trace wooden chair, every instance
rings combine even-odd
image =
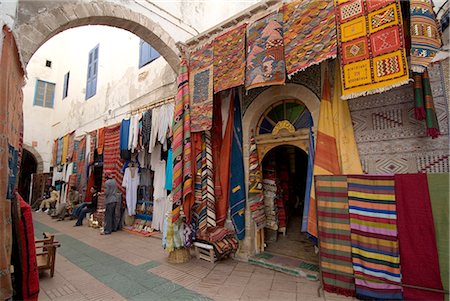
[[[56,256],[56,248],[60,247],[60,243],[56,240],[54,235],[46,232],[42,235],[44,235],[44,239],[35,241],[36,249],[36,254],[37,264],[39,272],[47,270],[50,270],[50,276],[53,277],[55,268]]]

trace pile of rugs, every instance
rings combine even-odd
[[[278,230],[278,225],[277,208],[276,204],[277,194],[277,187],[275,179],[264,179],[263,182],[264,200],[266,219],[266,228],[273,230]]]
[[[449,174],[398,174],[382,176],[355,175],[343,176],[316,176],[316,192],[318,211],[320,258],[324,290],[367,300],[412,300],[444,300],[444,289],[448,291],[449,273],[448,254],[449,250],[448,219],[448,198]]]
[[[234,231],[228,229],[223,227],[217,227],[213,228],[208,228],[206,232],[201,233],[197,233],[197,237],[196,241],[209,245],[212,245],[217,259],[220,260],[235,253],[239,246],[238,240],[236,239]]]

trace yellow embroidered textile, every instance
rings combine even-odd
[[[406,59],[400,4],[398,0],[353,0],[349,1],[335,0],[336,15],[342,80],[342,99],[355,98],[364,95],[382,92],[409,82],[408,66]]]

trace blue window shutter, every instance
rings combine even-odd
[[[98,73],[99,48],[99,45],[96,46],[96,47],[89,52],[88,65],[87,83],[86,86],[86,99],[90,98],[96,94],[96,90]]]
[[[159,57],[160,55],[152,46],[141,39],[140,41],[139,58],[139,68],[141,68]]]

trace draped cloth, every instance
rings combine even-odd
[[[245,236],[245,208],[246,204],[245,181],[243,159],[242,125],[242,119],[240,101],[238,92],[237,94],[236,92],[234,100],[234,118],[233,137],[231,149],[231,165],[230,188],[230,214],[235,229],[236,235],[239,240],[243,240]]]
[[[307,174],[305,191],[304,200],[303,213],[302,217],[301,232],[307,232],[308,224],[308,218],[310,203],[310,198],[313,179],[314,152],[314,137],[312,129],[313,125],[312,117],[310,117],[311,121],[311,125],[309,133],[308,157]]]
[[[347,177],[343,176],[316,176],[315,178],[318,215],[318,221],[320,237],[319,244],[320,250],[322,278],[324,289],[329,292],[341,294],[347,296],[355,296],[355,286],[353,277],[353,273],[351,247],[351,236],[349,218],[348,198],[347,189]]]
[[[314,176],[321,175],[328,175],[339,174],[340,172],[338,153],[334,127],[332,105],[330,91],[330,85],[327,72],[325,73],[322,90],[322,100],[320,104],[320,109],[317,133],[317,140],[314,161],[313,172]],[[308,216],[308,227],[307,232],[311,235],[317,237],[317,226],[316,221],[317,219],[315,193],[315,185],[313,181],[311,188],[310,202]]]
[[[395,197],[394,176],[367,176],[348,176],[348,195],[351,232],[352,260],[354,274],[362,277],[367,280],[355,279],[357,298],[364,300],[370,299],[383,300],[402,300],[402,291],[400,286],[400,266],[399,245],[397,235],[397,215]],[[382,280],[381,284],[375,280]]]
[[[220,149],[220,159],[216,166],[218,169],[218,178],[215,183],[216,187],[218,182],[220,182],[220,194],[216,188],[216,224],[219,226],[224,226],[228,214],[230,201],[230,193],[229,186],[230,188],[231,155],[231,151],[233,136],[234,113],[233,92],[228,93],[229,106],[228,107],[228,114],[226,124],[222,124],[222,129],[225,128],[223,135],[222,143]],[[213,141],[218,134],[217,132],[213,137]],[[226,104],[225,98],[221,101]],[[216,118],[217,114],[213,116]],[[222,137],[222,132],[220,134]]]
[[[429,173],[427,176],[429,191],[431,201],[435,230],[439,259],[440,272],[443,286],[445,290],[449,291],[449,262],[448,258],[449,254],[449,179],[449,173]],[[448,300],[450,299],[448,294],[444,297]]]
[[[13,146],[16,150],[20,150],[20,136],[22,132],[22,108],[23,96],[22,92],[24,72],[20,61],[19,54],[15,39],[13,34],[7,26],[2,26],[0,34],[4,39],[0,39],[0,71],[0,173],[0,299],[4,300],[12,297],[13,292],[10,274],[10,259],[12,244],[11,201],[5,198],[7,194],[8,180],[8,144]]]
[[[313,172],[314,176],[318,175],[345,174],[362,174],[362,167],[355,139],[351,117],[347,101],[341,101],[341,83],[339,67],[337,63],[335,67],[333,99],[331,99],[329,82],[327,72],[325,73],[322,90],[322,99],[320,107],[316,147],[314,157],[314,163]],[[316,205],[314,197],[314,181],[311,186],[311,194],[308,215],[308,223],[307,232],[313,236],[317,236],[316,217]]]
[[[21,215],[19,225],[19,231],[21,235],[21,248],[22,252],[21,256],[22,260],[22,299],[28,301],[38,300],[39,290],[39,274],[37,264],[33,222],[32,217],[32,211],[30,205],[29,206],[17,192],[16,195],[19,201]]]
[[[418,286],[442,290],[443,288],[441,280],[439,262],[433,217],[428,187],[427,174],[397,174],[395,177],[395,196],[397,203],[397,216],[398,235],[400,248],[402,284]],[[403,287],[403,295],[406,300],[444,300],[444,294],[406,287]]]
[[[258,156],[257,147],[253,133],[250,138],[249,171],[249,179],[248,198],[249,206],[252,218],[256,225],[256,229],[261,229],[265,227],[266,223],[266,219],[265,210],[263,189],[262,178],[262,171],[260,163]]]
[[[177,80],[178,86],[178,90],[175,101],[173,129],[173,142],[172,146],[173,154],[173,190],[172,188],[173,200],[172,221],[174,225],[180,217],[181,206],[189,224],[191,216],[191,209],[194,202],[191,158],[192,154],[190,123],[190,112],[189,89],[188,83],[189,77],[186,59],[183,55],[180,65],[180,70]]]

